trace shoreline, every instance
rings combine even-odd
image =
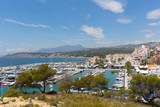
[[[72,57],[64,56],[57,56],[53,57],[0,57],[1,58],[75,58],[79,59],[86,58],[93,58],[91,57],[85,57],[81,56],[77,57],[71,56]]]
[[[5,59],[9,59],[13,60],[11,59],[16,60],[17,59],[21,60],[25,59],[23,60],[27,59],[32,60],[33,59],[34,61],[33,62],[25,63],[18,64],[4,65],[0,63],[0,68],[5,67],[13,67],[17,66],[30,65],[42,63],[61,63],[65,62],[65,59],[64,58],[66,57],[54,57],[42,58],[6,58],[2,57],[4,58],[0,58],[0,60],[3,59],[1,60]],[[84,59],[85,61],[82,62],[87,62],[89,59],[90,58],[83,58],[79,57],[80,58],[76,57],[77,58],[71,57],[67,57],[67,59],[71,59],[71,61],[66,61],[68,62],[81,62],[83,61],[77,61],[78,59],[82,59],[83,60]],[[54,58],[57,59],[62,59],[59,61],[54,61]],[[38,62],[34,60],[38,60],[36,59],[42,59],[42,60]],[[77,60],[73,61],[75,60],[72,61],[72,59],[77,59]],[[15,62],[10,61],[9,63],[12,63],[10,62],[14,63]],[[53,60],[51,59],[53,58]],[[63,58],[64,60],[62,60]]]

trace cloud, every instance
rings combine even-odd
[[[103,33],[103,29],[99,27],[95,28],[97,27],[90,27],[86,25],[83,25],[81,28],[81,30],[85,32],[89,35],[94,37],[98,39],[104,39],[105,37],[105,35]]]
[[[160,17],[160,9],[156,9],[156,10],[151,11],[147,13],[147,19],[159,19]]]
[[[29,52],[29,49],[23,48],[17,48],[15,49],[6,49],[7,54],[8,53],[12,53],[23,52]]]
[[[141,30],[140,32],[144,33],[148,32],[152,32],[152,30]]]
[[[47,3],[46,0],[39,0],[41,3],[46,4]]]
[[[108,42],[104,41],[97,41],[96,44],[102,45],[106,45],[113,44],[113,42],[111,41]]]
[[[6,49],[5,51],[8,53],[12,53],[25,52],[34,52],[38,50],[38,48],[31,49],[23,48],[16,48],[14,49]]]
[[[150,38],[156,35],[154,34],[156,33],[150,33],[145,35],[146,38]]]
[[[130,19],[123,19],[119,18],[118,17],[117,22],[125,24],[131,23],[133,21]]]
[[[125,45],[130,44],[140,44],[144,42],[136,40],[134,41],[128,41],[124,43]]]
[[[50,28],[50,26],[39,24],[27,24],[23,22],[16,21],[11,19],[4,19],[4,21],[17,24],[24,26],[30,27],[41,28]]]
[[[160,20],[159,22],[151,23],[150,22],[149,26],[160,26]]]
[[[91,0],[94,2],[103,9],[105,10],[109,10],[115,13],[123,13],[124,12],[123,5],[122,3],[117,0]]]

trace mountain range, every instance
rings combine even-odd
[[[85,49],[83,46],[79,45],[73,45],[75,46],[69,45],[65,45],[63,46],[62,46],[54,48],[43,48],[37,51],[37,52],[42,53],[51,53],[64,52],[74,51],[79,50]]]
[[[72,45],[65,45],[60,47],[52,48],[43,48],[35,52],[27,52],[11,54],[12,55],[7,55],[4,57],[11,58],[34,58],[51,57],[60,57],[64,56],[73,57],[91,57],[95,56],[106,57],[104,56],[108,54],[123,53],[131,53],[135,50],[134,49],[142,45],[146,45],[149,46],[150,49],[154,48],[158,46],[160,46],[160,42],[146,42],[148,43],[138,44],[131,44],[123,45],[108,47],[92,48],[86,48],[80,45],[70,46]]]

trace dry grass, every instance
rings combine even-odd
[[[6,106],[4,107],[13,107],[8,105],[18,105],[16,104],[23,105],[20,103],[26,104],[26,99],[31,98],[33,99],[34,104],[39,104],[40,106],[47,107],[150,107],[144,104],[138,103],[137,103],[129,101],[124,100],[120,100],[109,98],[97,97],[93,95],[85,94],[73,94],[59,93],[55,95],[38,94],[34,95],[31,94],[27,95],[23,95],[23,97],[15,98],[12,99],[10,103]],[[13,99],[16,99],[14,103],[14,101],[12,102]],[[23,99],[24,99],[24,101],[20,101]],[[18,107],[20,106],[15,106]]]
[[[52,97],[53,99],[57,99],[58,103],[60,104],[57,104],[61,107],[149,107],[146,105],[142,104],[129,101],[124,101],[113,99],[109,98],[111,99],[106,99],[101,97],[97,97],[92,95],[84,94],[67,94],[64,93],[56,95],[52,96],[48,96],[51,98]]]

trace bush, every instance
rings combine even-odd
[[[108,91],[104,93],[104,97],[107,98],[109,98],[117,96],[118,92],[114,91]]]
[[[154,102],[157,106],[160,106],[160,99],[155,99]]]
[[[29,105],[19,106],[22,107],[41,107],[37,104],[33,105]]]
[[[20,91],[18,91],[14,89],[9,89],[7,92],[2,95],[2,99],[5,97],[19,97],[21,95]]]
[[[23,96],[24,100],[28,100],[28,98],[34,99],[36,97],[34,95],[30,94],[24,94]]]
[[[46,93],[49,94],[54,95],[58,93],[55,91],[50,91]]]
[[[48,102],[49,99],[44,95],[40,96],[39,95],[38,100],[39,100],[43,101]]]
[[[16,102],[15,98],[14,100],[13,98],[12,102]]]

